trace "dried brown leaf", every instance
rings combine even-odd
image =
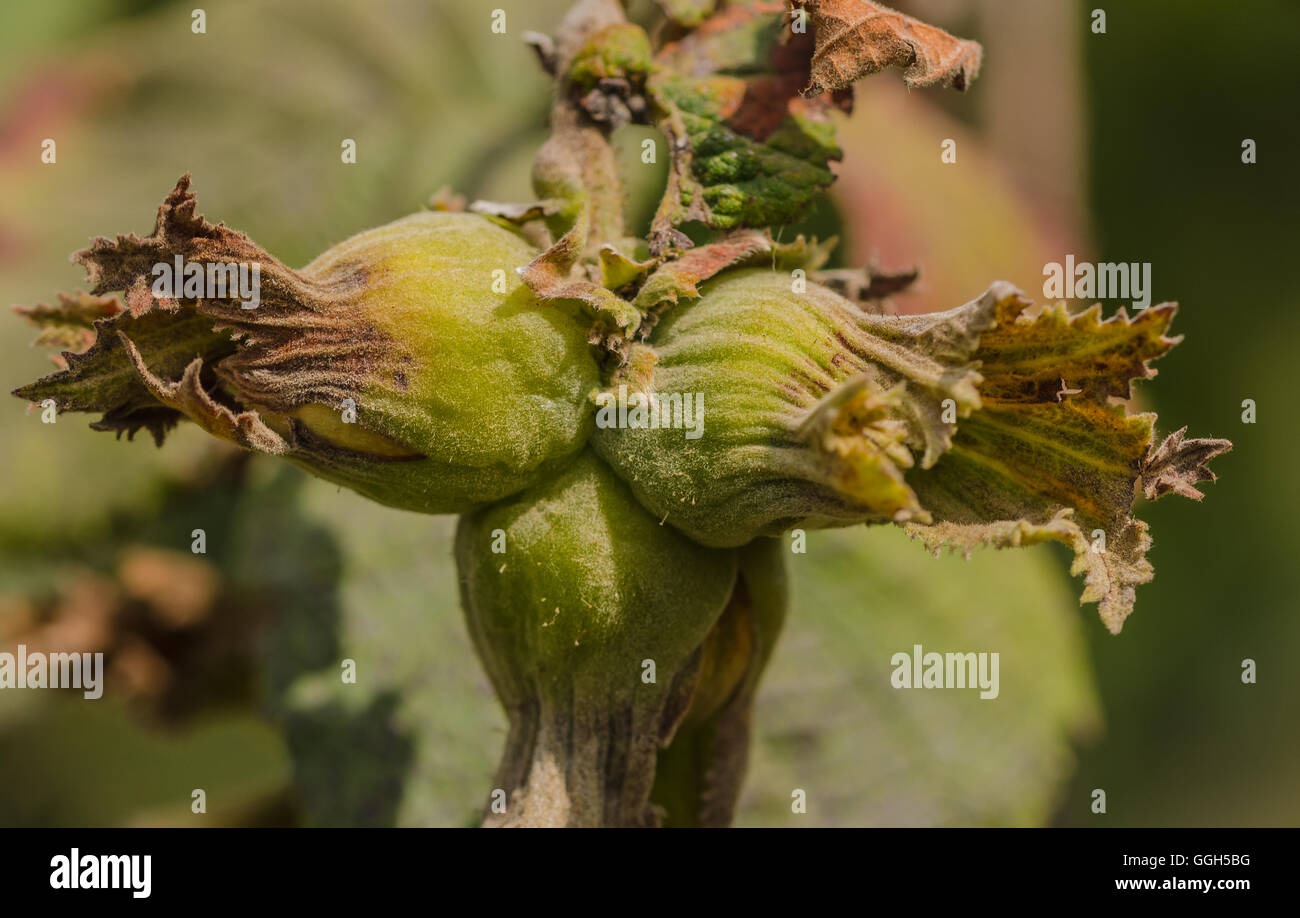
[[[1142,469],[1142,486],[1144,494],[1148,499],[1155,499],[1171,491],[1194,500],[1200,500],[1205,495],[1194,486],[1201,481],[1217,481],[1215,474],[1204,466],[1213,458],[1230,450],[1232,446],[1229,440],[1204,438],[1184,439],[1187,428],[1183,427],[1171,434],[1145,459]]]
[[[892,66],[903,68],[907,87],[942,85],[964,91],[978,73],[982,51],[978,43],[959,39],[940,29],[916,20],[869,0],[796,0],[796,5],[809,13],[815,31],[816,43],[811,69],[811,79],[803,94],[811,96],[848,87],[858,80]]]

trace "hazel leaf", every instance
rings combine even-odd
[[[671,159],[666,191],[651,228],[651,251],[690,247],[691,241],[676,227],[695,221],[716,229],[782,225],[799,219],[819,193],[835,181],[829,163],[840,158],[830,114],[833,109],[852,110],[852,83],[889,65],[904,67],[907,86],[949,85],[963,90],[978,71],[981,47],[866,0],[799,0],[793,19],[784,3],[754,0],[741,4],[729,4],[681,38],[660,48],[646,88],[654,104],[656,123],[667,137]],[[792,24],[807,24],[801,13],[812,19],[812,31]]]
[[[784,3],[762,1],[727,7],[680,40],[664,46],[656,56],[656,67],[646,86],[655,106],[656,122],[667,137],[671,159],[668,185],[651,229],[651,251],[690,247],[690,240],[675,227],[695,220],[719,229],[782,225],[798,219],[817,194],[834,181],[829,162],[840,157],[829,115],[832,106],[848,107],[848,97],[802,98],[799,91],[806,85],[812,52],[811,35],[788,32]]]
[[[868,0],[796,0],[796,5],[809,13],[816,36],[816,45],[811,64],[811,79],[803,94],[812,96],[850,86],[857,80],[892,66],[904,69],[904,81],[909,88],[941,85],[964,91],[978,73],[982,51],[978,43],[957,39],[946,32]]]
[[[659,104],[669,112],[659,123],[668,138],[672,158],[668,191],[654,221],[651,238],[652,251],[662,251],[675,243],[681,248],[684,239],[672,227],[695,220],[719,229],[784,225],[798,220],[820,191],[830,186],[834,178],[828,163],[840,157],[833,126],[819,105],[808,105],[791,94],[787,102],[787,114],[771,132],[737,120],[744,98],[752,91],[742,77],[718,76],[702,79],[664,77],[651,81]]]
[[[1046,552],[985,553],[965,563],[956,558],[929,559],[892,526],[808,532],[806,553],[792,553],[786,536],[794,608],[759,693],[754,754],[738,826],[936,826],[1043,825],[1051,822],[1075,768],[1077,750],[1095,736],[1101,720],[1081,617],[1070,614],[1071,598]],[[890,654],[901,651],[910,657],[917,643],[927,652],[957,649],[1000,651],[1000,694],[983,701],[978,690],[900,690],[891,685]],[[791,788],[808,788],[807,814],[791,814]],[[871,767],[863,766],[863,737],[870,737]]]

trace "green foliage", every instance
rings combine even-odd
[[[1047,549],[976,554],[969,562],[950,556],[932,560],[893,528],[809,533],[806,554],[791,554],[793,609],[758,696],[754,759],[738,826],[863,825],[1033,826],[1048,823],[1061,801],[1061,782],[1075,770],[1075,746],[1096,734],[1100,719],[1081,626]],[[1001,688],[997,699],[981,700],[976,692],[892,688],[889,661],[894,652],[910,653],[916,643],[928,651],[999,651]],[[797,787],[807,792],[807,815],[792,814],[790,792]]]

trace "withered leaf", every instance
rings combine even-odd
[[[1205,496],[1194,485],[1202,481],[1216,481],[1216,475],[1204,466],[1211,459],[1231,449],[1231,442],[1224,439],[1184,439],[1187,428],[1183,427],[1168,436],[1144,461],[1142,471],[1142,491],[1148,499],[1155,499],[1171,491],[1194,500],[1200,500]]]
[[[41,331],[34,343],[37,347],[51,348],[80,354],[89,349],[95,341],[95,323],[101,319],[111,319],[123,310],[117,298],[97,296],[80,291],[74,295],[58,293],[58,305],[39,303],[32,307],[14,306],[14,311],[39,327]],[[57,353],[50,358],[62,369],[67,369],[67,358]]]
[[[910,87],[941,85],[963,91],[978,73],[982,53],[979,43],[957,39],[944,31],[916,20],[869,0],[796,0],[796,5],[808,12],[815,30],[816,44],[811,66],[811,79],[803,94],[811,96],[848,87],[857,80],[891,66],[903,68],[905,84]]]
[[[907,291],[917,280],[920,274],[919,268],[915,267],[906,270],[892,271],[885,270],[874,263],[858,269],[841,269],[818,271],[812,276],[815,281],[834,290],[841,295],[874,312],[887,313],[884,302],[893,295]]]
[[[157,262],[167,263],[178,255],[188,262],[231,261],[263,261],[267,254],[245,235],[222,224],[212,224],[196,211],[197,199],[190,190],[191,176],[185,173],[158,208],[154,231],[143,237],[133,234],[119,235],[115,241],[102,236],[94,239],[90,247],[74,253],[72,260],[85,268],[91,295],[123,290],[127,308],[135,317],[156,307],[170,311],[178,308],[178,299],[154,296],[151,291],[152,269]]]
[[[815,269],[824,263],[837,240],[833,238],[820,244],[815,240],[808,242],[801,236],[791,243],[781,244],[774,241],[768,231],[740,230],[731,233],[714,242],[686,251],[676,258],[665,261],[644,281],[633,302],[642,314],[653,315],[685,298],[699,297],[698,286],[727,268],[764,264]]]

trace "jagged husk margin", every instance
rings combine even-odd
[[[326,278],[312,279],[287,267],[240,232],[198,215],[188,173],[181,177],[159,207],[152,234],[98,238],[71,258],[86,268],[89,293],[60,295],[58,304],[15,309],[42,329],[38,344],[70,347],[56,360],[64,369],[13,392],[34,402],[53,399],[59,411],[99,412],[103,416],[90,426],[132,437],[143,428],[159,443],[182,417],[242,447],[291,457],[300,450],[301,425],[288,417],[269,427],[264,412],[285,416],[302,405],[358,399],[369,373],[398,370],[410,359],[393,343],[358,321],[353,301],[367,283],[364,267],[347,264]],[[244,310],[234,294],[224,299],[170,297],[153,294],[153,265],[172,262],[179,255],[186,264],[258,264],[260,273],[260,305]],[[338,461],[361,456],[346,450],[325,448]],[[125,306],[102,294],[122,292]],[[323,444],[312,443],[310,453],[319,460]]]
[[[597,448],[629,480],[648,509],[707,545],[733,545],[790,529],[929,519],[902,473],[917,462],[928,467],[947,447],[959,419],[978,409],[980,377],[974,355],[982,331],[992,325],[995,302],[988,294],[958,309],[924,316],[888,317],[868,314],[834,292],[814,285],[792,296],[790,275],[764,267],[725,273],[704,291],[700,309],[679,303],[648,346],[635,345],[607,392],[641,394],[650,405],[661,392],[700,392],[713,401],[713,430],[702,449],[632,427],[596,435]]]
[[[960,423],[950,447],[931,470],[907,477],[933,522],[908,522],[904,528],[937,554],[944,547],[969,555],[976,546],[1017,547],[1055,539],[1075,551],[1071,573],[1086,578],[1080,602],[1098,602],[1101,619],[1112,633],[1118,633],[1134,605],[1135,587],[1152,579],[1154,570],[1145,556],[1152,543],[1147,525],[1131,516],[1137,492],[1153,497],[1172,492],[1199,499],[1194,483],[1215,478],[1203,464],[1232,446],[1227,440],[1184,440],[1182,429],[1155,446],[1153,413],[1132,414],[1113,400],[1129,398],[1131,381],[1156,375],[1148,362],[1168,352],[1180,339],[1165,336],[1177,306],[1163,303],[1130,319],[1124,311],[1103,322],[1099,305],[1072,316],[1059,304],[1032,315],[1029,301],[1008,285],[998,284],[995,326],[983,334],[975,358],[980,361],[982,408]]]
[[[931,514],[904,474],[919,463],[921,469],[931,468],[950,447],[960,419],[969,417],[983,406],[979,389],[983,380],[975,354],[983,333],[994,326],[999,295],[1011,290],[1007,285],[996,285],[985,294],[957,309],[927,315],[890,317],[861,313],[855,318],[859,333],[841,332],[841,341],[860,364],[861,372],[835,387],[808,412],[796,434],[816,450],[815,464],[828,470],[834,487],[879,517],[897,522],[931,522]]]

